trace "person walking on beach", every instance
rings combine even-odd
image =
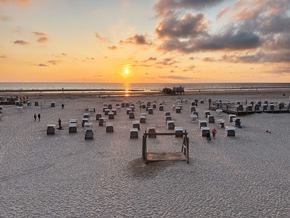
[[[38,117],[39,122],[40,120],[41,116],[39,112]]]
[[[61,120],[59,118],[58,122],[59,126],[59,130],[63,129],[62,128],[61,124]]]
[[[62,109],[64,109],[64,104],[62,104]]]
[[[210,132],[209,131],[206,135],[207,142],[210,142],[211,140]]]
[[[217,131],[214,127],[212,131],[213,138],[215,138]]]
[[[35,113],[34,116],[34,121],[36,121],[37,117]]]

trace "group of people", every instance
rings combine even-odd
[[[40,112],[38,115],[34,114],[34,121],[36,121],[37,119],[38,116],[38,120],[39,122],[41,118]]]
[[[211,135],[209,131],[206,136],[207,141],[210,142],[211,140]],[[214,138],[215,138],[217,131],[214,127],[212,130],[213,139]]]
[[[36,121],[37,119],[38,116],[38,120],[39,122],[41,118],[41,116],[40,112],[38,115],[34,114],[34,121]],[[59,127],[61,130],[61,120],[59,119],[58,123],[59,121]],[[64,104],[62,104],[62,109],[64,109]]]

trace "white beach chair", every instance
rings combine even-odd
[[[175,130],[175,137],[183,137],[183,132],[184,132],[182,127],[175,127],[174,132]]]
[[[130,139],[138,139],[138,129],[137,128],[134,128],[130,129]]]
[[[114,131],[113,124],[111,123],[106,123],[106,132],[109,133],[113,133]]]
[[[206,137],[209,133],[210,135],[210,128],[208,127],[201,127],[201,133],[202,137]]]

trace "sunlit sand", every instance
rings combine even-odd
[[[198,120],[205,120],[204,111],[208,109],[208,99],[226,99],[230,101],[265,100],[289,103],[289,94],[276,93],[208,94],[168,96],[118,97],[101,98],[95,95],[82,97],[70,95],[63,97],[55,95],[30,96],[31,106],[24,105],[23,110],[19,110],[16,106],[3,105],[3,115],[0,124],[0,217],[287,217],[290,213],[289,183],[290,179],[290,135],[290,113],[257,113],[240,117],[242,128],[236,128],[235,137],[228,137],[224,129],[218,127],[216,123],[209,123],[207,127],[217,129],[216,137],[208,143],[201,133]],[[145,163],[142,159],[142,135],[150,127],[154,127],[157,132],[174,132],[168,128],[165,118],[165,111],[169,111],[175,125],[187,131],[189,139],[189,164],[185,161],[157,161]],[[159,136],[155,138],[147,138],[147,152],[179,152],[182,144],[182,138],[171,136]],[[125,101],[135,103],[134,119],[130,119],[125,107],[118,108],[113,120],[103,113],[103,103],[112,104],[113,108]],[[95,112],[91,110],[90,120],[94,134],[94,140],[85,140],[85,131],[81,124],[83,114],[87,108],[95,108]],[[196,121],[191,120],[190,106],[194,99],[203,100],[205,104],[199,104],[196,108],[199,115]],[[100,112],[113,127],[113,132],[106,132],[106,126],[100,126],[95,117]],[[147,114],[146,109],[138,107],[140,102],[155,102],[157,107],[152,114]],[[47,135],[46,129],[48,124],[58,125],[59,118],[62,122],[62,130],[55,129],[55,135]],[[212,112],[216,121],[223,118],[226,126],[232,126],[228,118],[229,114]],[[78,120],[77,133],[69,133],[69,122],[72,118]],[[137,138],[130,138],[130,131],[135,123],[140,125]],[[183,101],[181,113],[174,112],[171,107],[182,99],[188,101]],[[146,123],[134,122],[140,120],[141,112],[146,114]],[[41,113],[41,120],[34,121],[33,115]],[[163,102],[164,110],[160,111],[157,106]],[[51,107],[51,102],[55,102],[55,107]],[[39,102],[39,106],[35,106],[34,102]],[[64,103],[64,109],[60,106]]]

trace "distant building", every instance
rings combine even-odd
[[[162,90],[163,93],[166,94],[172,94],[170,95],[180,94],[180,95],[184,94],[185,90],[184,92],[184,87],[182,86],[178,86],[180,87],[173,87],[173,89],[169,88],[167,88],[167,87]]]

